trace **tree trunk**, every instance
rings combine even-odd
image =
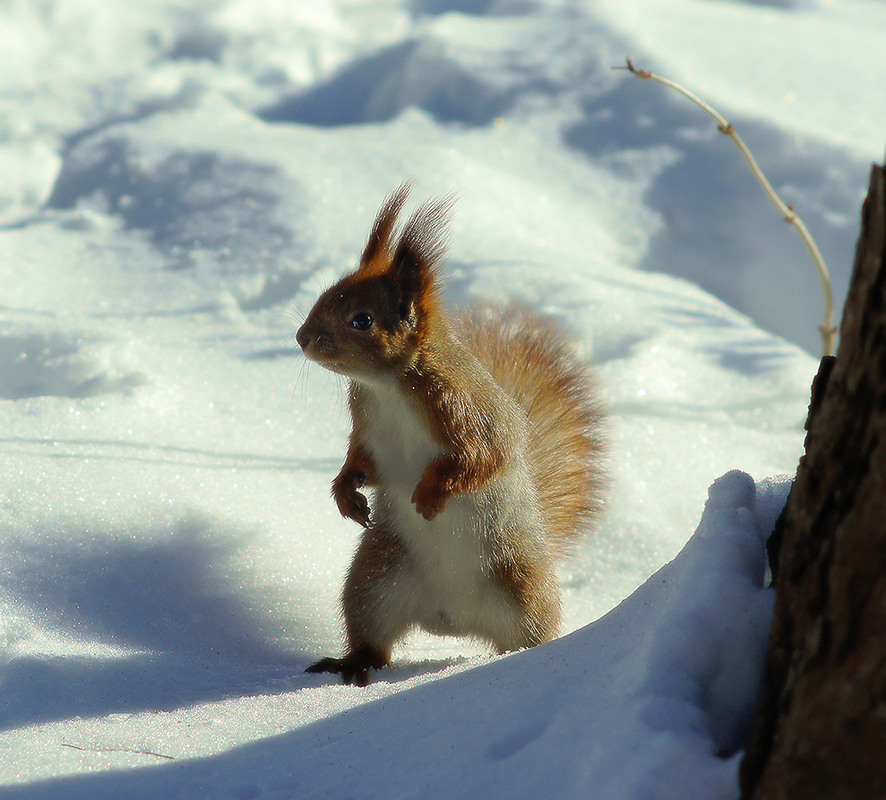
[[[875,165],[862,213],[862,225],[851,284],[843,315],[839,351],[832,365],[825,361],[815,386],[807,427],[806,448],[774,541],[776,596],[767,681],[763,702],[741,769],[742,797],[751,800],[818,798],[829,800],[883,800],[886,796],[886,258],[886,170]]]

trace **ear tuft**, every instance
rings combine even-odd
[[[399,259],[410,260],[423,269],[433,269],[442,259],[446,250],[446,234],[454,199],[451,194],[440,198],[426,201],[410,217],[400,237],[394,259],[395,263]]]
[[[369,237],[360,260],[360,269],[371,268],[387,260],[383,257],[388,254],[391,248],[391,241],[396,223],[400,212],[412,188],[412,181],[406,181],[390,194],[378,212]]]
[[[412,309],[420,298],[429,294],[435,289],[435,269],[444,256],[446,249],[446,230],[454,200],[451,195],[438,199],[425,202],[410,217],[401,234],[391,262],[391,272],[401,292],[401,309]]]

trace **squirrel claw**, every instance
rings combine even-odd
[[[358,503],[346,516],[361,525],[362,527],[367,528],[371,526],[371,517],[368,503],[363,497],[362,503]]]
[[[338,509],[341,515],[352,520],[365,527],[369,527],[371,523],[370,508],[367,500],[365,496],[356,490],[348,491],[340,490],[333,493],[335,498]]]
[[[304,671],[306,673],[341,673],[343,659],[329,657],[325,657],[307,667]]]

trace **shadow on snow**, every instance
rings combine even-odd
[[[186,704],[258,692],[281,691],[303,682],[300,672],[310,661],[294,648],[275,643],[281,636],[276,622],[250,606],[248,593],[225,563],[248,533],[219,533],[216,522],[191,518],[164,529],[108,531],[100,537],[92,530],[52,531],[59,538],[48,544],[42,536],[7,543],[7,570],[20,608],[41,620],[41,626],[133,652],[121,657],[58,656],[13,658],[5,667],[0,692],[0,730],[52,720],[105,715],[114,712],[179,708]],[[296,617],[289,626],[296,640],[303,625]]]

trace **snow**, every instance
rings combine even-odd
[[[495,0],[320,0],[310,3],[229,0],[135,3],[12,0],[0,6],[0,502],[0,797],[362,798],[470,797],[733,798],[740,748],[758,696],[772,597],[765,585],[764,545],[790,484],[799,453],[822,304],[803,246],[772,210],[736,153],[701,112],[665,90],[609,68],[625,58],[691,84],[737,124],[776,187],[800,211],[833,270],[838,301],[845,294],[869,163],[883,154],[883,5],[872,0],[774,2]],[[446,292],[453,305],[475,298],[521,300],[560,319],[595,366],[610,415],[612,489],[604,516],[561,567],[565,635],[546,646],[497,658],[471,642],[414,635],[397,651],[395,665],[365,689],[346,688],[302,668],[341,647],[337,598],[358,530],[334,511],[327,489],[342,460],[348,420],[339,382],[299,356],[292,335],[319,292],[354,263],[378,205],[393,186],[414,177],[414,199],[456,191]]]

